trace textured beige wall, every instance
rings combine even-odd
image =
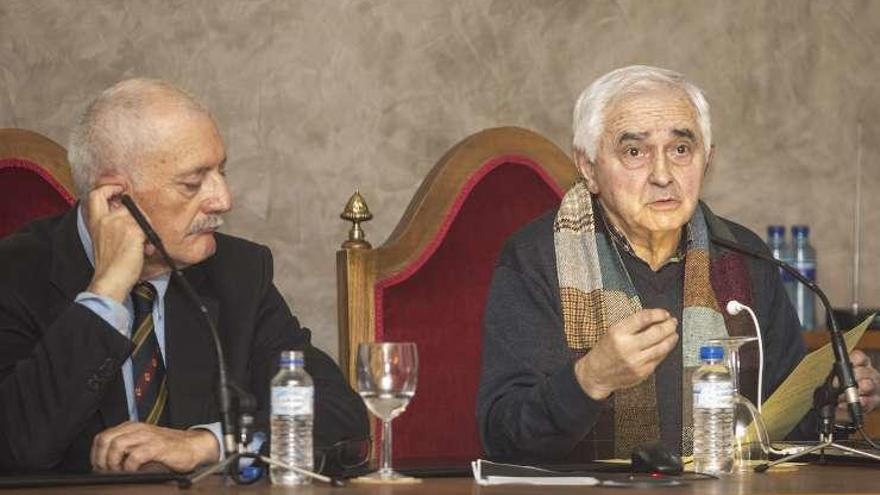
[[[820,280],[838,305],[848,301],[855,159],[860,146],[864,157],[864,301],[880,306],[880,161],[880,110],[876,54],[880,41],[880,1],[773,2],[689,1],[534,1],[420,0],[416,1],[258,0],[128,1],[0,0],[0,125],[35,129],[63,143],[75,114],[90,97],[119,79],[135,76],[161,77],[193,91],[214,110],[229,148],[229,174],[237,205],[225,230],[270,245],[276,256],[276,283],[301,319],[315,331],[315,342],[336,354],[334,252],[347,230],[337,216],[351,191],[359,186],[377,217],[366,229],[375,244],[387,237],[426,172],[452,144],[474,131],[498,125],[519,125],[539,131],[568,151],[571,107],[576,96],[589,81],[614,67],[644,62],[680,70],[705,88],[713,107],[717,152],[704,195],[716,211],[763,233],[767,223],[809,222],[820,257]],[[860,144],[856,139],[859,120],[864,128]]]

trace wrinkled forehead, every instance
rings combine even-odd
[[[169,177],[200,168],[212,168],[220,166],[225,162],[225,146],[216,125],[210,115],[203,113],[167,113],[152,120],[152,130],[142,148],[143,170],[153,175]]]
[[[620,95],[607,105],[604,112],[604,124],[601,139],[605,143],[619,141],[622,136],[638,135],[644,138],[659,137],[674,137],[690,136],[696,141],[702,142],[702,138],[697,120],[697,111],[686,92],[679,89],[663,87],[631,92]]]

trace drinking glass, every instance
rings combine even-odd
[[[708,345],[718,345],[724,348],[731,376],[734,395],[733,401],[734,411],[734,471],[745,472],[751,472],[755,465],[767,462],[770,448],[770,440],[762,417],[760,413],[750,400],[739,393],[739,351],[741,346],[749,342],[758,341],[757,337],[751,336],[733,336],[724,338],[711,339]]]
[[[415,343],[403,343],[378,342],[359,344],[357,358],[357,389],[371,413],[382,421],[382,443],[380,447],[380,466],[378,471],[365,476],[366,481],[398,481],[409,478],[396,472],[391,468],[392,448],[391,420],[403,413],[416,390],[418,370],[418,362],[417,349]]]

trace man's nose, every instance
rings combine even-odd
[[[653,163],[649,179],[651,183],[661,187],[668,186],[673,180],[670,168],[669,159],[664,153],[658,153]]]
[[[228,184],[224,176],[218,174],[213,182],[209,197],[206,203],[210,213],[224,213],[228,211],[232,208],[232,199]]]

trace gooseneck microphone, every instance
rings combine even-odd
[[[227,380],[227,368],[221,342],[215,325],[206,307],[193,288],[166,250],[161,240],[129,195],[123,194],[120,199],[142,230],[150,243],[154,246],[177,279],[187,297],[200,311],[208,325],[215,348],[218,361],[218,394],[221,419],[223,430],[223,450],[228,457],[237,451],[234,426],[231,414],[231,404]]]
[[[232,417],[232,410],[229,390],[231,386],[238,394],[241,413],[240,433],[244,444],[254,418],[242,412],[255,408],[253,397],[241,388],[227,380],[227,368],[221,341],[215,325],[206,307],[191,285],[166,250],[161,240],[130,196],[122,194],[120,200],[141,228],[148,240],[157,250],[178,281],[186,296],[199,310],[207,324],[213,340],[218,361],[218,396],[223,434],[223,448],[226,459],[191,477],[178,480],[181,488],[186,488],[216,472],[232,467],[234,480],[241,484],[251,484],[259,478],[248,481],[243,480],[234,467],[240,458],[253,458],[269,465],[273,465],[294,471],[300,474],[329,484],[334,487],[345,486],[340,479],[326,476],[265,456],[247,453],[239,451],[236,435],[236,429]]]
[[[714,235],[709,235],[712,242],[733,251],[755,258],[763,260],[784,270],[818,296],[829,315],[830,326],[829,330],[831,344],[835,357],[835,364],[836,372],[844,392],[853,424],[857,429],[863,427],[863,412],[859,398],[858,386],[854,376],[853,368],[846,348],[842,334],[831,310],[831,306],[825,293],[812,281],[803,276],[797,269],[771,256]]]

